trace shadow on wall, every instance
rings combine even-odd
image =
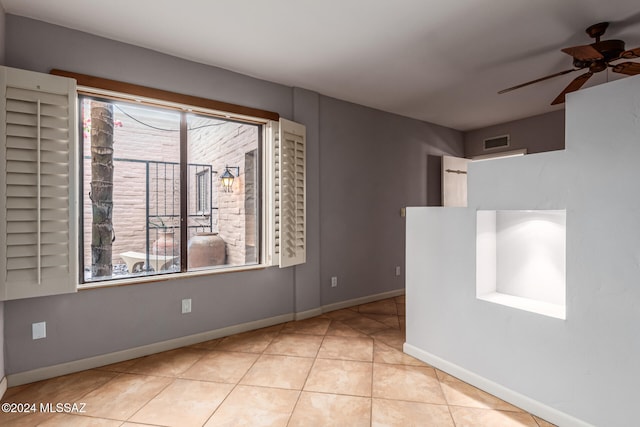
[[[427,155],[427,206],[442,206],[442,156],[431,155]]]

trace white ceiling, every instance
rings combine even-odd
[[[558,49],[592,42],[583,29],[596,22],[610,21],[611,25],[603,39],[618,38],[627,41],[627,49],[640,46],[640,10],[637,0],[326,0],[56,0],[0,0],[6,12],[49,22],[290,86],[305,88],[329,96],[462,130],[468,130],[548,112],[562,107],[550,107],[549,103],[579,72],[559,77],[502,95],[496,94],[499,90],[572,67],[571,58]],[[602,72],[593,77],[585,87],[621,77],[613,72]]]

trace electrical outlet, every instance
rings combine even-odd
[[[33,340],[46,338],[46,322],[39,322],[37,323],[33,323],[32,326],[32,338]]]
[[[396,266],[395,269],[395,274],[396,276],[400,276],[401,274],[401,268],[400,266]]]
[[[189,299],[182,299],[182,314],[184,314],[191,313],[192,309],[192,301],[189,297]]]
[[[331,276],[331,287],[337,287],[338,283],[338,281],[337,276],[333,276],[332,278]]]

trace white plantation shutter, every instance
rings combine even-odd
[[[2,158],[0,166],[0,234],[2,241],[0,245],[0,299],[5,300],[72,292],[76,290],[76,256],[74,192],[76,100],[75,80],[5,67],[0,67],[1,114]]]
[[[273,184],[272,205],[273,251],[280,267],[286,267],[306,262],[306,126],[280,118],[279,132],[273,131],[272,161],[272,174]]]

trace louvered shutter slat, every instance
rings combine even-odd
[[[296,123],[280,119],[279,134],[274,148],[275,178],[275,223],[276,247],[280,268],[304,263],[306,259],[306,169],[306,161],[305,142],[306,134],[304,126]]]
[[[0,232],[3,242],[0,248],[0,272],[3,276],[4,286],[0,284],[0,299],[15,299],[76,291],[76,259],[74,191],[74,176],[76,120],[75,82],[69,79],[4,67],[0,67],[2,111],[2,144],[3,156],[0,173],[2,196],[0,200]]]

